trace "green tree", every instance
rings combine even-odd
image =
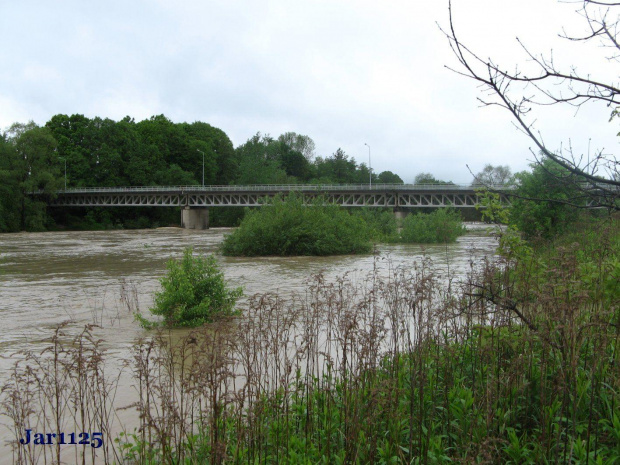
[[[14,123],[3,137],[3,177],[7,180],[13,191],[10,202],[13,206],[8,214],[12,219],[16,215],[19,219],[19,230],[43,230],[47,221],[45,196],[51,196],[60,185],[59,173],[61,161],[57,156],[55,140],[48,129],[39,127],[33,121],[26,124]],[[34,198],[28,195],[40,191],[44,197]]]
[[[550,159],[546,158],[540,163],[532,164],[532,172],[522,172],[515,175],[518,186],[513,198],[511,196],[510,221],[529,238],[538,236],[549,238],[558,233],[568,230],[572,222],[577,219],[579,210],[585,206],[585,200],[579,200],[578,190],[576,186],[579,182],[572,173]]]
[[[173,163],[165,169],[161,170],[154,174],[154,179],[157,185],[170,186],[185,186],[198,184],[194,176],[194,174],[183,170],[178,164]]]
[[[45,125],[56,141],[57,145],[58,156],[66,160],[67,169],[68,187],[98,186],[96,178],[98,153],[103,143],[99,126],[101,119],[91,120],[83,115],[77,114],[69,116],[60,114],[54,116]]]
[[[239,161],[239,170],[236,184],[282,184],[287,183],[289,179],[285,171],[282,167],[279,157],[279,144],[270,137],[258,133],[236,149],[237,157]]]
[[[505,186],[515,182],[510,168],[508,165],[500,166],[502,165],[494,166],[490,164],[486,164],[482,170],[474,176],[474,180],[471,185],[472,187],[493,186]]]
[[[281,142],[278,142],[279,146],[279,156],[280,164],[288,176],[294,177],[301,182],[309,180],[313,174],[313,165],[310,164],[305,156],[301,152],[296,150]]]
[[[198,156],[202,157],[201,150],[205,155],[205,184],[211,184],[226,185],[230,184],[235,180],[238,170],[238,162],[232,143],[226,134],[221,130],[203,122],[195,122],[191,124],[184,123],[183,128],[192,140],[192,145],[190,150],[197,149],[194,151]],[[194,171],[197,180],[201,180],[202,176],[202,158],[196,160],[195,166],[198,171]],[[184,169],[189,170],[186,166]]]
[[[350,158],[341,148],[338,148],[336,152],[330,157],[324,159],[319,156],[316,161],[317,171],[317,176],[321,179],[325,179],[338,184],[345,184],[353,181],[355,171],[357,167],[355,160]]]
[[[443,185],[441,184],[448,185],[453,185],[454,183],[450,181],[444,181],[436,179],[431,173],[423,173],[418,173],[414,179],[414,184],[417,185]]]
[[[20,227],[20,220],[21,216],[18,207],[20,203],[18,195],[18,183],[13,166],[16,161],[16,155],[14,146],[9,143],[7,134],[0,133],[0,232],[18,231]]]
[[[101,120],[100,130],[102,143],[95,153],[94,174],[95,186],[125,186],[130,185],[127,169],[126,161],[133,157],[135,152],[139,152],[139,142],[137,133],[135,129],[135,124],[124,120],[116,122],[109,119]]]
[[[294,132],[288,132],[278,136],[278,141],[293,150],[302,154],[309,163],[313,161],[315,156],[315,143],[309,136],[301,135]]]
[[[377,177],[377,181],[378,183],[387,184],[404,184],[403,180],[396,174],[390,171],[382,171]]]

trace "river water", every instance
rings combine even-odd
[[[68,331],[78,332],[87,324],[97,324],[96,335],[103,339],[109,355],[119,360],[129,357],[132,344],[139,337],[148,333],[134,321],[132,311],[137,308],[146,314],[159,285],[158,279],[165,274],[165,264],[169,259],[181,257],[184,249],[191,246],[197,254],[217,253],[219,245],[230,229],[212,229],[204,231],[185,230],[176,228],[162,228],[154,230],[25,233],[0,235],[0,386],[6,381],[16,353],[22,350],[39,350],[47,345],[54,328],[60,323],[68,321]],[[304,283],[311,275],[322,272],[330,279],[347,274],[363,277],[378,266],[380,272],[390,266],[411,267],[424,256],[431,258],[439,269],[463,276],[469,269],[472,261],[479,262],[485,256],[494,253],[497,243],[483,224],[468,224],[468,233],[449,245],[377,245],[375,254],[322,257],[279,257],[245,258],[218,257],[222,270],[231,285],[243,287],[245,296],[272,291],[286,294],[304,289]],[[0,428],[0,464],[11,463],[7,429]],[[131,402],[131,391],[127,389],[119,393],[119,404]],[[6,416],[0,422],[6,424]]]

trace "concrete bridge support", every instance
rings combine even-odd
[[[407,215],[409,213],[407,210],[400,208],[394,208],[394,215],[397,221],[403,220]]]
[[[194,229],[203,230],[209,228],[209,210],[206,208],[198,208],[184,207],[181,212],[181,224],[183,228],[188,229]]]

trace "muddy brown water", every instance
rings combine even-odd
[[[0,385],[5,383],[17,352],[24,350],[40,350],[46,346],[55,327],[68,320],[68,330],[77,333],[87,324],[94,323],[101,326],[94,331],[102,339],[110,357],[119,361],[130,357],[130,348],[136,339],[148,333],[135,322],[129,306],[147,313],[154,294],[159,288],[159,280],[165,273],[165,264],[169,259],[181,257],[184,249],[189,246],[201,254],[216,253],[224,236],[231,229],[215,229],[197,231],[174,228],[161,228],[154,230],[22,233],[0,235]],[[218,257],[222,270],[231,285],[243,287],[245,296],[266,292],[290,293],[304,290],[306,279],[322,271],[328,279],[344,275],[365,276],[376,267],[380,272],[396,266],[411,267],[424,256],[430,257],[441,270],[464,276],[472,261],[479,262],[487,255],[494,253],[497,243],[484,224],[468,224],[468,233],[449,245],[377,245],[375,254],[322,257],[274,257],[246,258]],[[12,463],[9,442],[12,438],[7,429],[0,426],[0,465]],[[135,392],[129,384],[119,389],[115,405],[129,405]],[[120,420],[132,423],[132,414],[125,410]],[[9,418],[1,417],[0,423],[6,424]]]

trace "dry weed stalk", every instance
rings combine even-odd
[[[89,445],[63,449],[57,438],[51,446],[34,445],[33,441],[23,447],[19,442],[28,428],[33,432],[51,433],[70,432],[86,432],[100,432],[105,436],[111,436],[115,419],[113,406],[120,373],[113,377],[107,375],[104,360],[104,351],[101,347],[101,342],[93,337],[92,326],[88,326],[76,336],[70,337],[64,331],[66,323],[56,328],[48,347],[38,353],[29,351],[16,354],[18,361],[14,364],[11,376],[2,389],[2,410],[11,420],[13,460],[16,464],[58,463],[69,461],[78,464],[121,461],[113,443],[106,442],[99,448],[94,448]]]

